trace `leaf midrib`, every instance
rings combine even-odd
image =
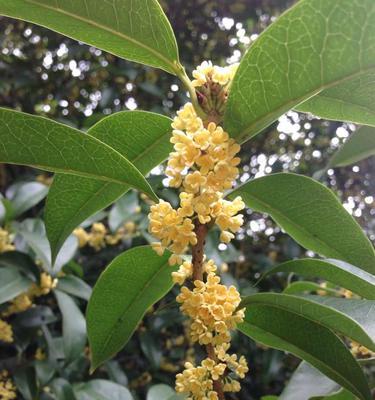
[[[246,141],[249,135],[251,137],[258,133],[272,123],[272,121],[265,126],[263,121],[267,121],[273,114],[281,115],[284,112],[297,106],[302,103],[306,101],[325,90],[345,82],[349,80],[354,79],[359,76],[375,70],[375,65],[365,69],[361,69],[360,71],[350,74],[342,78],[333,81],[327,84],[322,85],[312,90],[303,96],[290,100],[264,115],[258,118],[253,121],[235,136],[236,140],[240,142]],[[262,128],[253,131],[254,127],[260,125]],[[274,121],[279,117],[277,117],[273,121]]]
[[[99,28],[120,38],[128,41],[148,51],[154,55],[158,59],[170,67],[170,68],[176,75],[178,70],[174,64],[158,52],[152,48],[141,42],[123,33],[110,28],[107,26],[98,23],[92,20],[83,17],[76,14],[71,13],[58,7],[55,7],[44,4],[39,3],[38,1],[30,0],[23,0],[26,2],[37,6],[57,12],[88,24],[96,28]],[[65,36],[66,34],[59,32]]]
[[[258,329],[270,335],[279,340],[281,340],[296,349],[300,352],[304,354],[306,354],[313,358],[316,362],[328,369],[334,374],[332,375],[337,375],[342,379],[349,384],[349,386],[353,388],[353,389],[358,396],[358,394],[362,395],[362,393],[358,391],[356,387],[355,388],[349,380],[338,371],[326,363],[320,360],[314,355],[310,352],[304,350],[298,346],[289,342],[289,341],[277,335],[272,332],[266,331],[266,330],[255,325],[252,326],[254,326]],[[252,324],[249,322],[245,320],[242,324],[247,324],[251,326]],[[239,330],[243,332],[246,336],[246,332],[244,332],[240,327]],[[267,346],[267,345],[268,344],[264,343],[263,344]]]
[[[249,195],[246,191],[239,188],[238,191],[240,194],[242,190],[242,192],[254,198],[255,199],[269,210],[272,212],[264,211],[268,214],[270,214],[273,219],[277,222],[277,219],[271,213],[271,212],[279,216],[281,214],[284,219],[285,219],[293,226],[309,236],[312,236],[312,234],[302,226],[294,222],[288,217],[284,214],[280,212],[265,201],[261,200],[253,194]],[[314,240],[315,240],[325,247],[327,248],[327,247],[333,250],[338,257],[339,260],[342,256],[341,252],[340,252],[332,246],[328,245],[316,236],[313,236]],[[234,192],[230,194],[231,197],[237,190],[234,191]],[[331,258],[335,258],[336,257],[330,256]],[[255,206],[253,210],[256,210]],[[252,208],[254,207],[249,207]],[[345,258],[346,260],[346,255]]]
[[[352,317],[346,314],[341,311],[336,309],[331,306],[321,303],[314,302],[313,300],[302,297],[291,295],[286,294],[285,296],[295,297],[305,303],[304,305],[312,305],[323,308],[327,308],[333,314],[338,314],[340,318],[344,319],[349,320],[359,328],[369,341],[375,345],[372,339],[357,321]],[[329,329],[334,329],[308,315],[302,313],[297,310],[290,308],[282,304],[276,302],[270,303],[263,302],[262,300],[257,299],[254,301],[249,301],[249,303],[244,305],[245,308],[247,305],[256,304],[260,304],[268,306],[277,308],[294,314],[300,317],[305,318],[319,325]],[[337,329],[337,331],[349,337],[354,340],[354,338],[344,333],[341,329]],[[259,295],[248,296],[250,297],[256,296],[257,298],[262,297]],[[271,296],[265,295],[264,298],[268,298]]]
[[[123,311],[120,315],[120,316],[113,325],[113,326],[103,345],[102,351],[99,353],[103,354],[107,348],[107,347],[113,336],[117,326],[121,324],[123,318],[130,308],[132,308],[134,304],[138,299],[142,297],[147,289],[151,284],[156,277],[161,271],[164,267],[168,265],[168,264],[169,263],[164,261],[152,275],[145,285],[140,289],[135,297],[130,301],[128,305]],[[132,259],[132,263],[134,264],[134,259]]]

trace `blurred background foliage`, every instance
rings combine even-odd
[[[43,222],[43,204],[51,178],[38,171],[18,166],[0,165],[0,225],[7,230],[18,252],[0,254],[0,265],[24,265],[31,283],[41,286],[42,270],[59,279],[57,287],[51,284],[46,294],[32,297],[33,307],[5,318],[12,325],[14,342],[10,343],[0,342],[0,371],[7,370],[17,387],[19,399],[110,399],[117,392],[120,399],[127,398],[126,386],[137,399],[163,399],[172,398],[167,388],[156,384],[173,385],[175,373],[181,370],[184,361],[192,355],[183,319],[174,300],[175,290],[150,310],[136,333],[123,351],[90,376],[83,317],[87,299],[98,276],[112,258],[127,249],[151,241],[147,231],[147,215],[149,204],[135,193],[129,193],[108,209],[94,216],[69,238],[58,261],[58,268],[52,272]],[[106,115],[123,110],[149,110],[171,116],[187,99],[176,78],[162,71],[125,61],[32,24],[0,17],[0,106],[40,115],[86,130]],[[241,182],[270,173],[288,171],[316,177],[338,194],[347,210],[355,217],[373,242],[375,238],[374,175],[375,157],[348,167],[324,170],[330,157],[356,127],[352,125],[320,120],[308,115],[290,112],[242,147]],[[183,62],[189,71],[207,58],[221,65],[239,61],[242,54],[265,28],[284,10],[295,2],[286,0],[162,0],[162,5],[174,28]],[[207,245],[209,255],[222,265],[223,282],[239,287],[243,295],[259,290],[280,291],[285,284],[284,278],[275,277],[253,286],[265,269],[281,261],[312,254],[307,252],[286,235],[267,217],[249,210],[246,214],[246,222],[233,245],[218,245],[218,235],[213,231]],[[238,333],[234,340],[235,351],[247,357],[250,369],[238,399],[258,399],[263,395],[279,394],[298,362],[294,357],[257,346]],[[174,203],[177,198],[175,192],[165,187],[162,166],[152,171],[150,180],[160,196]],[[0,310],[4,319],[10,302],[2,302]]]

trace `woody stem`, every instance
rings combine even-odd
[[[207,225],[200,223],[198,219],[194,222],[195,226],[194,231],[195,232],[197,239],[196,245],[192,247],[192,254],[193,276],[193,281],[198,280],[203,281],[203,267],[204,251],[205,241],[208,230]],[[221,380],[217,380],[213,382],[213,386],[218,396],[219,400],[225,400],[222,384]],[[206,345],[206,350],[209,358],[217,362],[217,358],[212,344]]]

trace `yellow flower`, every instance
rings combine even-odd
[[[28,309],[33,305],[32,300],[28,294],[26,293],[22,293],[12,300],[10,304],[7,308],[2,314],[5,317],[9,316],[16,313],[22,312]]]
[[[12,238],[10,234],[7,230],[0,228],[0,253],[1,253],[14,250],[15,248],[13,244],[12,243]]]
[[[88,233],[81,227],[77,227],[73,232],[73,234],[77,237],[79,246],[81,248],[87,245],[88,242],[90,237]]]
[[[13,333],[12,326],[5,321],[1,319],[0,320],[0,341],[2,341],[8,343],[12,343],[13,341]]]
[[[12,400],[17,398],[16,392],[16,388],[12,381],[9,377],[9,375],[8,371],[4,370],[0,372],[0,399],[3,400]]]

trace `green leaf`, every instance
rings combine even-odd
[[[136,215],[136,211],[139,204],[138,197],[136,192],[132,191],[133,192],[127,193],[118,200],[112,208],[109,213],[108,220],[108,224],[111,231],[114,232],[119,229],[122,224],[127,221],[131,220]]]
[[[48,237],[51,244],[53,258],[68,236],[76,227],[93,214],[106,207],[117,199],[131,187],[127,185],[121,185],[82,177],[57,174],[50,189],[47,200],[45,216]],[[171,132],[171,120],[166,117],[152,113],[140,111],[120,112],[103,119],[89,130],[89,134],[95,137],[113,148],[133,163],[143,174],[147,174],[150,170],[161,163],[168,155],[172,148],[169,141]]]
[[[330,295],[334,295],[335,296],[340,295],[340,292],[331,288],[323,287],[316,283],[307,281],[295,281],[297,282],[293,282],[286,287],[283,291],[284,294],[298,294],[303,293],[318,292],[323,291],[328,294]]]
[[[241,195],[245,203],[255,211],[268,213],[275,221],[279,225],[302,246],[324,256],[346,261],[359,267],[371,273],[375,273],[375,253],[372,245],[363,232],[361,228],[342,206],[334,193],[324,186],[310,178],[300,175],[284,173],[278,173],[250,181],[231,192],[228,198],[232,199]]]
[[[355,78],[333,87],[322,91],[322,92],[306,101],[296,107],[296,111],[308,112],[325,119],[331,120],[348,121],[360,124],[375,126],[375,90],[374,71],[361,74]]]
[[[39,219],[27,219],[20,223],[14,223],[13,227],[17,232],[21,236],[34,252],[45,270],[46,270],[51,274],[56,275],[64,265],[66,265],[73,258],[78,247],[78,239],[73,235],[71,235],[62,247],[56,258],[54,265],[52,265],[51,258],[51,251],[50,246],[46,237],[44,223]]]
[[[107,380],[100,379],[96,379],[87,382],[74,385],[74,392],[77,400],[133,400],[132,396],[128,389],[120,385]]]
[[[300,364],[293,374],[288,384],[279,397],[279,400],[308,400],[313,396],[323,396],[336,391],[341,387],[339,385],[324,375],[311,365],[305,362],[301,362]]]
[[[340,167],[349,165],[373,155],[375,155],[375,128],[364,126],[353,133],[348,139],[332,157],[329,163],[329,167]],[[375,116],[375,110],[374,113]]]
[[[32,283],[32,281],[26,277],[21,274],[17,269],[11,268],[0,267],[0,283],[1,281],[0,290],[0,304],[2,304],[13,299],[20,294],[28,290]]]
[[[13,268],[19,270],[22,274],[26,275],[29,279],[35,282],[39,279],[40,274],[39,269],[32,258],[28,255],[24,253],[16,251],[5,252],[0,254],[0,266],[8,267]]]
[[[68,295],[58,290],[54,290],[55,295],[62,315],[62,320],[63,339],[65,359],[69,362],[75,360],[83,351],[86,344],[86,325],[84,316],[72,298]]]
[[[51,0],[0,0],[0,14],[24,20],[38,24],[77,40],[89,44],[123,58],[160,68],[172,73],[176,71],[178,60],[178,50],[175,38],[171,27],[157,0],[123,0],[119,2],[110,2],[99,0],[75,0],[71,2]]]
[[[50,384],[53,393],[57,396],[57,400],[78,400],[73,391],[73,388],[70,383],[66,380],[62,378],[55,378]]]
[[[330,330],[303,317],[287,311],[264,305],[249,305],[246,310],[245,321],[237,328],[242,332],[253,339],[266,345],[280,350],[287,351],[308,362],[334,381],[351,391],[362,400],[371,400],[371,394],[365,377],[359,365],[341,340]]]
[[[301,0],[261,34],[242,59],[231,88],[224,120],[226,130],[240,142],[244,141],[255,135],[287,111],[324,90],[357,78],[375,74],[375,48],[373,44],[375,37],[375,3],[371,0],[362,0],[358,2],[350,0]]]
[[[357,400],[357,398],[351,393],[346,390],[342,389],[338,391],[338,392],[328,396],[324,397],[314,397],[310,399],[312,400]]]
[[[124,157],[115,150],[99,140],[70,127],[39,116],[34,116],[16,111],[0,108],[0,162],[32,166],[41,169],[68,174],[74,174],[119,184],[127,184],[144,192],[157,201],[156,196],[142,174]]]
[[[241,308],[253,304],[266,305],[278,309],[290,312],[310,320],[343,335],[348,337],[375,352],[375,326],[373,322],[375,319],[375,301],[363,300],[351,300],[339,298],[335,298],[328,296],[324,297],[315,295],[297,296],[285,294],[269,293],[258,293],[244,298],[239,307]]]
[[[33,207],[46,197],[48,191],[48,187],[42,183],[36,182],[19,182],[9,187],[6,192],[7,198],[11,202],[12,208],[12,219],[17,217],[29,209]]]
[[[297,260],[288,261],[277,266],[268,271],[264,276],[265,277],[275,273],[284,272],[289,273],[293,272],[304,277],[315,278],[321,278],[326,280],[341,287],[348,289],[364,298],[375,300],[375,277],[372,275],[356,267],[341,261],[335,260],[301,259]]]
[[[114,259],[108,266],[99,278],[95,286],[89,302],[86,315],[89,341],[91,347],[92,361],[92,370],[117,353],[127,342],[148,309],[152,305],[167,293],[173,285],[170,272],[176,270],[168,265],[169,251],[160,257],[148,246],[141,246],[127,251]]]
[[[66,293],[83,299],[88,301],[91,295],[92,291],[91,287],[83,280],[73,275],[68,275],[58,279],[57,289]]]
[[[176,392],[169,386],[165,384],[159,384],[151,386],[147,394],[146,400],[169,400],[175,396],[176,396]]]

